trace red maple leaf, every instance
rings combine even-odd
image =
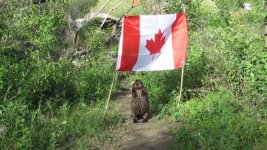
[[[153,61],[153,59],[156,54],[156,53],[160,53],[161,48],[162,48],[165,43],[165,36],[164,38],[163,34],[160,29],[159,29],[158,33],[155,34],[155,41],[151,38],[150,40],[146,40],[146,45],[145,47],[150,51],[150,55],[153,55],[152,59]]]

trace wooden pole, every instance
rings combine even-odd
[[[108,97],[106,103],[105,110],[102,118],[103,120],[106,114],[108,109],[109,103],[111,96],[113,88],[114,83],[116,78],[117,78],[117,72],[116,70],[113,76],[113,79],[111,85],[111,86]]]
[[[183,84],[184,70],[184,64],[182,67],[181,79],[180,84],[180,88],[179,95],[178,99],[176,103],[176,104],[178,108],[178,105],[181,100],[182,94]]]

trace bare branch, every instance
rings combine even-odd
[[[106,16],[101,25],[100,27],[101,29],[104,24],[106,20],[111,12],[119,7],[123,2],[122,0],[119,4],[111,9],[110,10],[106,15]]]
[[[88,50],[84,49],[80,51],[76,50],[74,52],[72,56],[72,57],[79,56],[83,54],[86,54],[88,52],[86,51]]]
[[[107,0],[102,6],[96,13],[87,13],[83,19],[84,21],[85,19],[85,21],[82,27],[78,29],[78,31],[82,29],[87,25],[89,21],[96,17],[105,7],[111,0]]]
[[[99,9],[95,15],[95,16],[92,17],[91,19],[92,19],[105,8],[105,6],[112,0],[107,0],[103,6]]]
[[[137,4],[139,5],[134,5],[134,1],[133,0],[131,7],[126,11],[124,15],[127,15],[133,8],[137,7],[142,3]]]
[[[99,14],[111,0],[107,0],[97,12],[92,15],[91,14],[91,13],[86,14],[84,18],[88,21],[91,20]]]
[[[133,0],[131,7],[124,13],[125,14],[121,16],[117,23],[116,27],[118,28],[119,24],[124,16],[128,14],[130,11],[136,7],[137,7],[142,3],[137,4],[139,5],[134,5],[134,1]]]
[[[5,8],[8,2],[8,0],[2,5],[1,9],[0,7],[0,12],[2,12],[4,8],[4,6]]]

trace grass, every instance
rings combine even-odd
[[[178,129],[173,133],[177,142],[181,147],[176,149],[264,149],[266,146],[267,133],[266,106],[266,87],[266,78],[261,78],[267,75],[265,67],[267,55],[264,49],[264,44],[261,27],[265,16],[260,9],[253,9],[250,11],[245,11],[239,6],[229,10],[225,10],[221,7],[217,6],[209,0],[205,0],[202,4],[200,9],[192,9],[193,13],[192,18],[189,22],[193,26],[189,27],[189,46],[187,56],[187,64],[185,69],[183,101],[176,107],[175,102],[179,85],[179,71],[162,72],[137,74],[133,78],[141,78],[144,82],[150,94],[150,99],[163,113],[159,115],[172,115],[178,121],[184,123],[184,128]],[[177,7],[173,5],[173,12],[177,12]],[[262,7],[263,5],[257,6],[255,1],[255,8]],[[232,1],[222,1],[230,3]],[[190,8],[188,11],[190,16]]]
[[[176,119],[185,122],[189,125],[179,130],[175,133],[176,139],[182,146],[182,149],[248,149],[253,149],[257,145],[264,144],[266,138],[266,134],[264,133],[267,129],[267,125],[263,123],[264,119],[255,118],[255,116],[260,115],[255,111],[248,108],[244,108],[242,102],[224,90],[220,90],[214,93],[209,94],[202,99],[191,99],[190,101],[180,104],[178,110],[180,110],[176,114]]]
[[[209,11],[214,13],[218,12],[217,6],[216,5],[214,1],[210,0],[203,0],[202,4],[201,2],[202,8],[203,6],[206,10],[210,10]]]
[[[121,5],[115,10],[110,14],[116,17],[120,17],[127,12],[130,7],[131,9],[132,3],[132,1],[128,0],[112,0],[112,1],[108,3],[108,5],[104,8],[103,13],[107,13],[110,10],[116,6],[122,1],[123,1],[122,5]],[[142,13],[142,8],[140,4],[139,6],[131,10],[128,14],[129,15],[140,15],[138,14]],[[92,11],[95,12],[101,8],[106,1],[107,0],[99,0],[98,4],[97,5]]]
[[[104,106],[103,108],[104,102],[97,102],[96,104],[88,105],[81,102],[73,106],[66,103],[61,106],[57,109],[52,108],[46,112],[42,111],[43,106],[40,106],[36,111],[28,111],[27,106],[22,104],[19,102],[6,102],[3,111],[4,112],[0,118],[1,126],[9,129],[0,132],[0,149],[29,149],[33,148],[44,149],[54,149],[58,148],[67,149],[86,147],[85,150],[95,145],[101,145],[104,143],[111,143],[113,139],[112,129],[121,125],[124,119],[117,110],[116,108],[109,109],[109,110],[105,118],[103,118]],[[19,115],[24,111],[24,115]]]
[[[69,133],[69,130],[74,131],[74,132],[79,131],[80,136],[75,142],[73,146],[74,149],[86,147],[91,147],[97,145],[111,144],[113,140],[113,137],[111,133],[112,132],[112,128],[119,127],[122,123],[124,118],[122,117],[116,108],[113,108],[109,110],[104,119],[103,116],[104,109],[103,105],[104,105],[102,102],[96,105],[98,107],[92,106],[94,107],[88,107],[84,105],[78,106],[69,117],[71,123],[69,126],[68,131]]]
[[[263,83],[266,75],[266,58],[260,50],[263,46],[263,40],[261,41],[259,26],[256,22],[262,22],[257,18],[264,18],[261,14],[254,9],[250,12],[242,12],[241,7],[239,11],[234,13],[229,20],[228,24],[221,22],[220,16],[207,16],[211,18],[201,20],[205,23],[199,24],[189,20],[196,25],[204,26],[198,30],[190,30],[190,42],[185,76],[184,95],[185,102],[180,103],[179,108],[170,103],[174,100],[178,90],[179,80],[179,71],[173,71],[162,73],[146,74],[145,82],[151,95],[152,108],[165,110],[168,114],[173,115],[177,121],[181,121],[187,125],[183,128],[174,132],[176,140],[182,147],[181,149],[265,149],[267,134],[266,111],[266,100],[263,98],[266,84]],[[58,148],[69,149],[89,149],[96,145],[109,144],[113,142],[112,128],[120,128],[124,119],[115,108],[110,109],[105,119],[102,118],[104,107],[104,102],[88,105],[82,102],[76,103],[74,106],[66,103],[52,108],[47,101],[36,110],[31,109],[24,103],[25,99],[15,99],[9,97],[0,106],[0,149],[31,149],[35,148],[46,149],[54,149]],[[116,10],[111,13],[115,16],[120,18],[131,6],[131,0],[124,0],[122,5]],[[92,76],[95,79],[99,79],[99,75],[95,75],[94,70],[84,74],[85,79],[80,82],[88,86],[88,90],[92,89],[90,80]],[[211,0],[204,0],[202,8],[204,8],[215,13],[219,12]],[[112,0],[103,11],[107,12],[118,4],[121,0]],[[129,15],[137,15],[143,13],[141,5],[129,12]],[[190,93],[194,88],[198,89],[203,88],[206,93]],[[97,11],[103,4],[107,0],[100,0],[96,7],[93,11]],[[101,45],[92,39],[91,47],[95,46],[97,51]],[[92,94],[100,92],[104,89],[100,87]],[[241,90],[247,97],[238,96]],[[199,19],[198,13],[194,19]],[[82,85],[81,91],[86,89]],[[225,88],[217,90],[220,86]],[[140,76],[136,73],[135,78]],[[236,86],[241,89],[236,90]],[[209,87],[214,89],[209,91]],[[258,56],[262,54],[262,58]],[[255,92],[255,96],[251,93]]]

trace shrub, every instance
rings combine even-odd
[[[15,101],[6,98],[5,104],[1,105],[0,118],[0,149],[29,149],[34,148],[47,149],[79,147],[79,141],[82,140],[87,143],[87,147],[94,145],[91,141],[100,142],[107,136],[112,137],[108,126],[117,126],[121,124],[123,120],[123,118],[115,109],[111,110],[107,113],[105,118],[103,118],[104,112],[103,103],[93,104],[89,106],[84,103],[79,103],[74,106],[70,107],[70,105],[66,103],[62,104],[57,110],[51,108],[47,111],[42,111],[42,105],[39,105],[38,109],[31,111],[23,100]],[[85,139],[79,139],[84,136],[88,137]]]
[[[16,101],[6,98],[5,98],[3,103],[0,107],[0,131],[1,129],[0,136],[0,148],[3,149],[28,149],[32,148],[31,134],[30,127],[28,123],[28,122],[31,118],[30,117],[30,112],[26,103],[21,100],[21,99]]]
[[[184,128],[176,132],[176,138],[178,143],[181,143],[181,146],[185,149],[197,148],[200,149],[251,149],[257,144],[267,137],[261,129],[266,129],[266,123],[262,124],[261,121],[263,120],[256,120],[255,116],[259,114],[247,108],[244,108],[242,102],[238,100],[233,96],[225,91],[223,90],[215,93],[207,95],[204,99],[197,99],[191,100],[187,102],[179,104],[179,105],[175,112],[176,120],[185,121],[188,125]],[[190,139],[192,140],[185,140]]]
[[[94,139],[97,143],[97,137],[105,138],[105,134],[109,134],[108,126],[114,126],[119,124],[122,118],[117,111],[111,110],[103,120],[103,104],[102,100],[106,98],[112,77],[113,66],[111,59],[106,56],[104,52],[107,47],[103,44],[105,37],[99,30],[85,30],[88,42],[87,47],[88,51],[87,55],[80,57],[78,63],[82,65],[74,65],[71,60],[64,58],[60,58],[54,59],[63,48],[68,50],[72,48],[66,47],[62,32],[66,25],[64,15],[65,4],[49,2],[51,3],[36,5],[31,5],[29,1],[24,0],[19,2],[12,0],[7,2],[5,7],[1,8],[0,19],[5,21],[0,21],[0,120],[0,149],[32,149],[36,148],[45,149],[54,149],[60,147],[74,147],[77,139],[90,134],[89,139]],[[89,28],[97,29],[91,25]],[[89,146],[93,144],[88,142]],[[97,104],[93,104],[98,100]],[[98,132],[103,131],[103,134]]]

